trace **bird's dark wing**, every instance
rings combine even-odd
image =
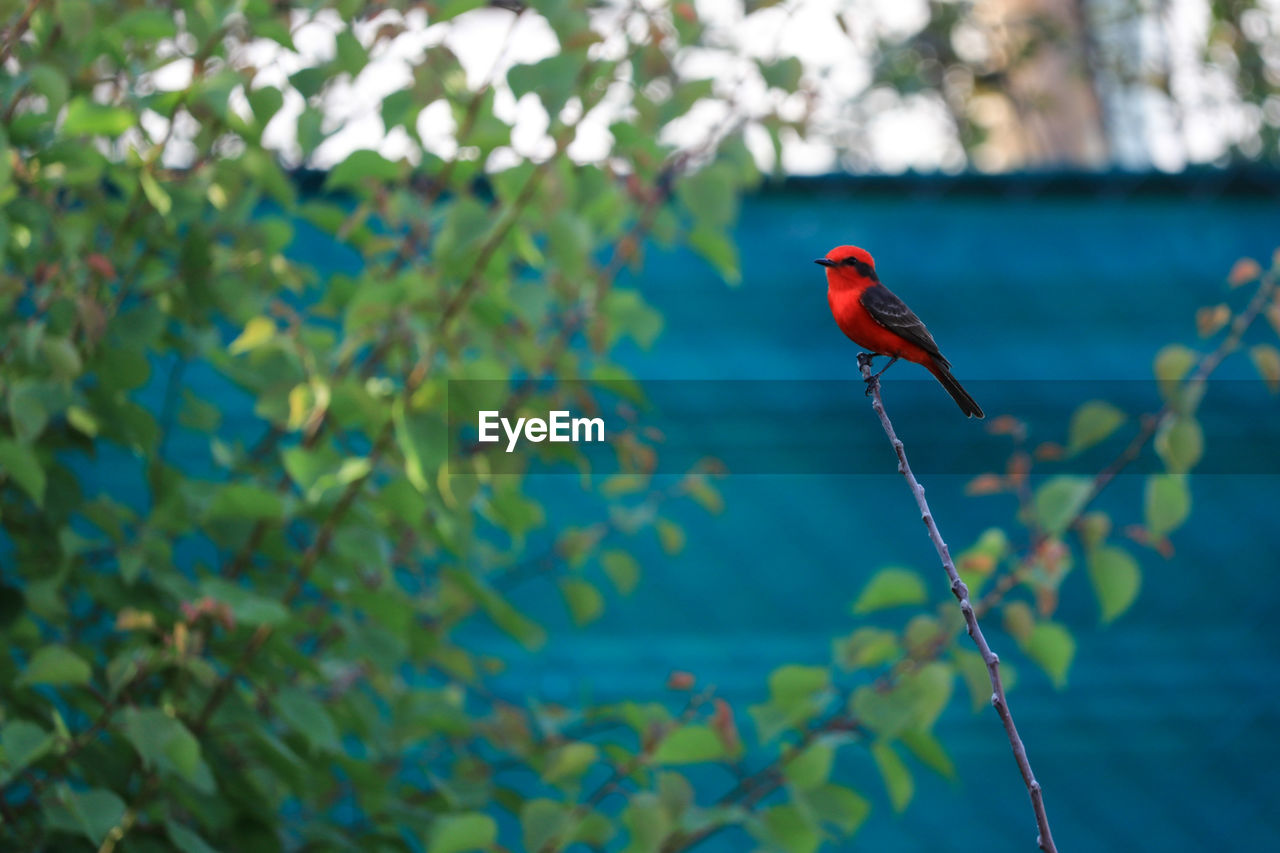
[[[860,298],[860,303],[877,323],[920,347],[941,362],[943,366],[947,366],[947,361],[942,356],[935,341],[923,323],[906,305],[902,300],[882,285],[875,285],[865,289]]]

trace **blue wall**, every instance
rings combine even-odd
[[[1223,284],[1234,259],[1248,254],[1265,261],[1280,243],[1280,199],[1272,191],[1218,192],[1210,179],[1170,179],[1152,188],[1123,182],[980,181],[963,186],[927,181],[793,183],[747,200],[738,231],[744,281],[733,289],[686,255],[653,255],[635,282],[666,316],[666,329],[651,352],[628,352],[627,362],[640,378],[842,379],[854,376],[853,348],[829,319],[821,271],[810,262],[836,244],[855,242],[874,252],[883,279],[923,316],[962,379],[988,380],[973,387],[989,415],[1020,414],[1019,396],[1037,382],[1079,395],[1089,387],[1057,380],[1095,380],[1097,397],[1150,391],[1151,357],[1166,342],[1195,343],[1194,312],[1200,305],[1245,298]],[[1059,847],[1066,850],[1280,849],[1280,819],[1270,807],[1280,789],[1280,627],[1277,623],[1280,478],[1273,474],[1194,475],[1194,521],[1172,537],[1178,552],[1169,562],[1143,550],[1144,587],[1134,608],[1111,626],[1101,628],[1082,565],[1067,579],[1059,618],[1075,631],[1079,646],[1068,689],[1057,692],[993,623],[992,643],[1018,664],[1019,680],[1010,700],[1042,784]],[[500,690],[555,701],[660,696],[669,669],[687,669],[719,689],[740,710],[762,698],[765,674],[779,663],[826,661],[831,638],[854,627],[848,606],[874,569],[896,563],[936,573],[934,598],[949,602],[945,580],[870,410],[840,425],[858,447],[880,447],[883,476],[733,476],[721,483],[728,507],[719,518],[688,511],[689,547],[674,560],[647,545],[644,583],[632,599],[611,602],[606,619],[586,630],[565,629],[499,680]],[[1031,809],[994,712],[970,715],[966,701],[956,701],[936,729],[959,769],[954,786],[917,766],[917,798],[903,817],[893,817],[874,770],[859,750],[849,750],[841,773],[875,802],[875,814],[849,850],[1027,851],[1035,834]],[[965,477],[935,475],[927,481],[932,506],[952,547],[962,547],[991,523],[1011,525],[1014,507],[1007,497],[964,498]],[[1204,413],[1275,418],[1280,410],[1240,355],[1209,388]],[[958,414],[939,389],[921,387],[937,396],[937,419],[897,424],[908,448],[926,448],[945,432],[969,431],[981,441],[998,442]],[[1101,504],[1125,522],[1141,521],[1141,477],[1125,476],[1110,489]],[[924,373],[905,364],[886,377],[890,403]],[[578,487],[566,478],[547,478],[542,491],[574,506]],[[1251,448],[1261,470],[1280,471],[1280,450],[1272,443]],[[554,621],[563,619],[553,594],[527,598]],[[741,835],[706,845],[707,851],[751,849]]]

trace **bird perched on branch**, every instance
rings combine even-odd
[[[934,339],[920,319],[895,295],[880,282],[872,255],[858,247],[846,245],[834,248],[825,256],[814,261],[826,268],[829,304],[836,323],[849,338],[875,356],[886,355],[891,359],[871,380],[875,380],[900,358],[922,365],[931,372],[967,416],[985,417],[982,409],[950,372],[950,363],[941,353]]]

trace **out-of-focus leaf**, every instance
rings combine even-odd
[[[0,439],[0,472],[8,476],[30,496],[37,506],[42,506],[46,487],[46,477],[43,469],[32,451],[8,439]]]
[[[1204,443],[1203,432],[1199,423],[1193,415],[1188,414],[1172,415],[1162,423],[1154,439],[1155,448],[1170,473],[1181,474],[1190,471],[1199,461],[1203,455]]]
[[[27,766],[41,758],[53,745],[54,737],[37,724],[21,719],[11,719],[0,728],[0,784],[6,784]]]
[[[1078,453],[1103,441],[1124,423],[1126,416],[1121,410],[1106,401],[1092,400],[1084,404],[1073,413],[1068,430],[1068,453]]]
[[[338,729],[331,715],[322,703],[308,692],[298,688],[288,687],[281,689],[275,700],[275,705],[284,721],[297,732],[317,750],[330,753],[341,753],[342,749]]]
[[[1127,551],[1115,546],[1101,546],[1091,550],[1088,555],[1088,570],[1090,579],[1098,598],[1103,622],[1110,622],[1129,608],[1139,592],[1141,581],[1141,571],[1136,561]]]
[[[877,572],[867,584],[853,606],[853,613],[860,614],[892,607],[907,605],[922,604],[927,601],[927,592],[923,581],[917,573],[908,569],[898,568],[886,568]]]
[[[69,135],[87,135],[116,137],[133,127],[137,120],[135,113],[125,108],[100,104],[82,97],[77,97],[68,104],[62,128],[63,133]]]
[[[19,684],[64,686],[81,685],[89,683],[91,676],[91,669],[88,663],[74,652],[64,646],[56,645],[42,646],[35,652],[18,678]]]
[[[1280,392],[1280,351],[1270,344],[1256,344],[1250,348],[1250,356],[1258,372],[1263,379],[1272,394]]]
[[[770,849],[784,851],[788,853],[816,853],[823,840],[822,834],[812,815],[795,804],[782,804],[765,809],[760,815],[755,833]]]
[[[637,561],[629,553],[618,550],[610,550],[602,553],[600,558],[603,569],[617,590],[624,595],[629,595],[635,588],[640,578],[640,567]]]
[[[901,646],[895,633],[889,630],[870,627],[864,627],[856,630],[847,637],[839,638],[833,642],[833,655],[837,664],[847,670],[875,666],[895,660],[901,653]]]
[[[212,793],[214,788],[211,772],[203,760],[199,742],[181,721],[157,708],[140,709],[131,707],[124,710],[123,719],[125,734],[147,766],[174,773],[204,793]]]
[[[784,768],[784,775],[787,781],[802,791],[819,787],[828,781],[833,764],[834,752],[832,747],[819,741],[811,744],[799,754],[787,762]]]
[[[870,750],[884,783],[894,810],[900,813],[904,810],[914,795],[914,783],[911,773],[890,743],[880,740],[872,744]]]
[[[1049,675],[1055,686],[1061,688],[1065,686],[1068,672],[1075,654],[1075,641],[1071,634],[1062,626],[1054,622],[1040,621],[1035,625],[1023,646],[1024,651]]]
[[[955,768],[941,743],[929,731],[915,730],[907,730],[898,735],[901,741],[915,757],[927,766],[946,778],[955,778]]]
[[[657,797],[653,793],[643,792],[632,797],[622,814],[621,821],[629,834],[629,843],[625,849],[625,853],[656,853],[673,828],[665,809]]]
[[[725,749],[721,739],[709,726],[699,725],[684,725],[665,736],[653,755],[653,761],[658,764],[667,765],[680,765],[719,760],[725,756]]]
[[[583,626],[599,618],[604,608],[604,600],[598,589],[592,584],[579,578],[565,578],[560,581],[560,588],[575,625]]]
[[[549,783],[556,783],[579,778],[599,759],[599,750],[594,744],[583,742],[572,742],[559,747],[555,750],[543,775],[543,780]]]
[[[325,183],[327,189],[336,190],[359,185],[365,181],[386,182],[395,180],[400,177],[402,170],[401,165],[390,161],[374,150],[358,150],[351,153],[328,173]]]
[[[534,799],[525,802],[520,812],[520,820],[524,849],[533,851],[554,850],[562,849],[572,819],[571,808],[565,804],[548,799]]]
[[[217,851],[206,842],[194,831],[170,819],[165,821],[166,832],[176,848],[184,853],[217,853]]]
[[[1147,529],[1153,539],[1158,540],[1162,539],[1182,525],[1190,513],[1191,499],[1185,475],[1175,474],[1161,474],[1148,477],[1146,484],[1144,500],[1144,510]]]
[[[1194,350],[1182,345],[1172,344],[1161,349],[1157,354],[1154,361],[1154,372],[1162,395],[1166,400],[1173,399],[1181,381],[1196,363],[1199,356]]]
[[[497,842],[497,825],[491,816],[477,812],[446,814],[436,819],[428,829],[427,853],[465,853],[490,849]]]
[[[1059,536],[1064,533],[1083,508],[1093,489],[1092,481],[1086,477],[1067,475],[1061,475],[1051,478],[1035,490],[1033,502],[1036,520],[1044,532],[1051,537]]]
[[[119,824],[125,813],[126,805],[118,795],[109,790],[98,788],[77,791],[63,785],[56,790],[53,800],[45,803],[45,813],[50,825],[55,828],[82,834],[94,845],[101,845],[111,831]]]

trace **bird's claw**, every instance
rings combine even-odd
[[[869,370],[873,363],[876,354],[867,352],[859,352],[857,356],[857,361],[861,370]],[[873,376],[867,376],[864,380],[866,386],[865,391],[865,396],[871,396],[875,388],[878,384],[878,374]]]

